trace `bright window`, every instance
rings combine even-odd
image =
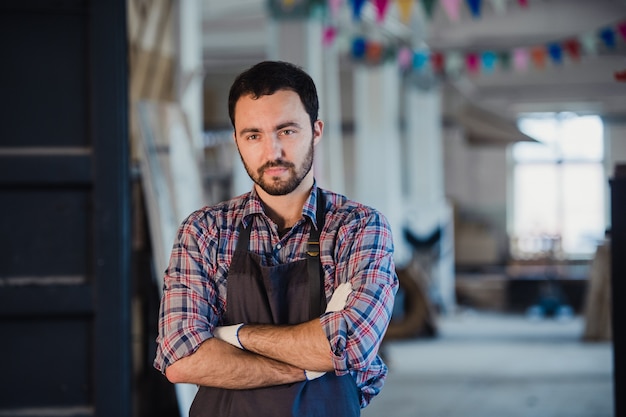
[[[588,257],[594,253],[598,242],[603,238],[605,225],[604,212],[604,184],[606,180],[603,165],[603,127],[601,119],[596,116],[578,116],[568,113],[526,115],[519,120],[519,127],[525,133],[537,139],[540,143],[522,142],[513,145],[513,157],[512,256],[520,258],[529,258],[545,256],[555,256],[569,258]]]

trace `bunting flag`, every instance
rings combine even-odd
[[[566,40],[565,40],[563,44],[563,48],[569,55],[574,61],[578,61],[580,58],[580,51],[581,47],[580,42],[576,39],[571,38]]]
[[[410,22],[412,14],[414,3],[415,5],[415,0],[396,0],[396,4],[398,8],[400,17],[403,23],[407,24]],[[430,1],[433,2],[433,0]]]
[[[361,19],[361,13],[364,6],[366,2],[366,0],[350,0],[352,1],[353,9],[353,17],[355,21],[360,21]]]
[[[442,52],[433,52],[431,56],[431,62],[433,70],[437,73],[443,73],[445,68],[445,58]]]
[[[330,11],[331,18],[334,20],[338,18],[341,9],[342,3],[343,0],[328,0],[327,2],[327,6]]]
[[[563,50],[561,46],[557,43],[552,43],[547,46],[548,53],[554,63],[558,65],[562,64],[562,56]]]
[[[352,45],[352,55],[353,57],[358,59],[364,57],[366,52],[366,41],[363,37],[358,37],[353,40]]]
[[[399,67],[403,70],[407,70],[411,67],[413,56],[413,52],[410,47],[406,46],[404,46],[399,49],[398,54],[398,61]]]
[[[474,18],[476,18],[480,17],[481,11],[481,0],[467,0],[467,3],[471,13]]]
[[[434,13],[435,0],[421,0],[422,6],[425,13],[428,18],[432,20]],[[402,0],[398,1],[402,2]]]
[[[368,42],[366,45],[365,56],[368,62],[372,64],[376,64],[381,62],[383,57],[383,45],[378,42]]]
[[[409,47],[396,48],[394,56],[403,71],[413,71],[418,73],[422,78],[431,72],[435,75],[450,77],[457,77],[464,73],[471,76],[476,76],[480,74],[493,74],[498,68],[502,71],[512,70],[520,73],[528,71],[531,67],[538,70],[544,70],[551,66],[555,67],[565,65],[568,59],[571,63],[579,63],[583,56],[597,54],[600,50],[613,51],[619,47],[626,48],[626,38],[622,32],[626,26],[626,20],[611,26],[602,28],[596,31],[565,39],[544,44],[527,47],[520,47],[502,51],[494,51],[490,50],[461,52],[457,51],[438,51],[421,48],[412,52]],[[380,55],[376,53],[376,57],[382,55],[384,61],[386,54],[384,50]]]
[[[626,21],[617,25],[617,31],[626,42]]]
[[[379,24],[383,22],[385,18],[388,8],[390,1],[391,0],[373,0],[373,3],[375,7],[376,11],[376,19]]]
[[[337,28],[332,26],[329,26],[323,29],[323,45],[327,47],[328,46],[332,45],[337,35]]]
[[[460,10],[461,0],[439,0],[442,4],[443,8],[447,15],[450,21],[454,22],[458,22],[460,19]]]
[[[413,57],[413,66],[416,70],[421,71],[422,71],[426,68],[429,63],[429,55],[428,51],[416,51]]]
[[[464,64],[463,57],[461,53],[457,51],[452,51],[447,54],[445,61],[445,73],[450,76],[455,78],[459,77],[462,73]]]
[[[482,53],[481,60],[483,72],[490,74],[494,72],[497,59],[497,55],[492,51],[486,51]]]
[[[616,40],[615,33],[612,28],[604,28],[600,30],[599,35],[600,38],[609,49],[614,49],[616,46]]]
[[[511,67],[511,53],[508,51],[502,51],[497,54],[496,60],[500,63],[501,68],[505,70],[509,70]]]
[[[497,15],[501,15],[505,14],[507,9],[506,4],[507,0],[491,0],[492,7]]]
[[[513,50],[513,61],[515,70],[522,72],[526,70],[528,66],[529,58],[528,51],[524,48],[517,48]]]
[[[466,55],[466,65],[468,72],[470,75],[474,75],[478,73],[479,72],[478,61],[478,56],[474,53],[470,53]]]
[[[593,32],[589,32],[580,36],[580,41],[584,50],[587,55],[595,55],[597,51],[596,42],[596,36]]]
[[[458,22],[461,18],[461,9],[464,2],[474,19],[481,17],[483,5],[483,0],[362,0],[266,0],[270,12],[273,17],[281,19],[289,18],[304,19],[324,14],[324,10],[328,11],[325,15],[334,20],[338,19],[342,7],[349,5],[352,9],[353,21],[361,21],[363,9],[368,2],[374,7],[377,21],[382,24],[392,4],[396,4],[401,20],[406,23],[410,22],[415,4],[420,3],[425,16],[432,21],[437,6],[441,7],[452,22]],[[493,10],[500,15],[506,12],[508,0],[490,0]],[[528,7],[528,0],[518,0],[520,7]]]

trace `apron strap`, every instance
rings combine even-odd
[[[308,242],[307,257],[307,265],[310,288],[310,320],[320,316],[326,308],[326,300],[324,295],[324,276],[320,259],[320,234],[323,228],[325,220],[325,199],[319,187],[317,190],[317,205],[316,210],[317,230],[312,224]]]

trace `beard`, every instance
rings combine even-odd
[[[242,161],[247,172],[252,181],[268,194],[274,196],[280,196],[289,194],[299,186],[304,178],[310,171],[312,167],[314,156],[313,138],[310,143],[310,146],[300,167],[296,167],[294,163],[281,159],[267,162],[255,171],[250,168],[242,158]],[[278,177],[273,177],[266,179],[264,175],[265,170],[274,167],[282,167],[288,169],[289,174],[287,178],[283,180]]]

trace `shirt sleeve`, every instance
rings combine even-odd
[[[337,235],[336,258],[336,283],[351,282],[354,291],[348,298],[346,308],[342,311],[324,314],[320,320],[331,346],[336,374],[342,375],[352,371],[367,373],[370,367],[377,359],[378,349],[391,318],[395,294],[398,286],[398,281],[393,260],[393,244],[390,227],[383,215],[375,211],[359,209],[360,214],[347,226],[343,226]]]
[[[218,319],[217,309],[218,297],[215,285],[208,277],[212,276],[213,267],[209,263],[208,259],[216,259],[206,254],[216,250],[215,237],[210,236],[206,223],[201,221],[200,213],[195,213],[183,222],[178,231],[171,254],[169,264],[165,272],[164,283],[159,315],[156,357],[154,361],[154,367],[164,373],[167,367],[176,361],[195,352],[201,343],[211,337],[214,326]]]

